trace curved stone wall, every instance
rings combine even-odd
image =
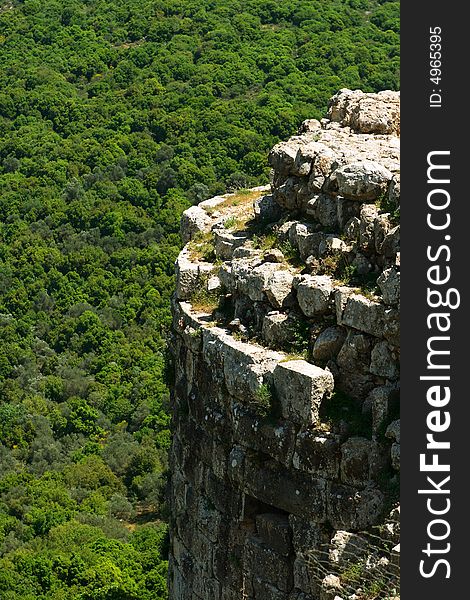
[[[268,157],[273,170],[272,186],[214,198],[189,209],[182,218],[182,237],[186,244],[177,261],[177,287],[173,304],[173,350],[175,381],[172,392],[173,442],[171,453],[171,535],[169,583],[171,600],[325,600],[398,596],[398,565],[399,375],[399,95],[394,92],[370,94],[342,89],[331,101],[327,119],[303,122],[298,135],[275,146]]]

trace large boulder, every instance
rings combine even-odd
[[[359,133],[389,134],[400,135],[400,93],[388,90],[382,91],[376,94],[364,93],[360,90],[341,89],[329,102],[328,117],[333,121],[349,127]]]
[[[372,161],[364,160],[365,161],[346,164],[335,171],[339,194],[347,198],[364,202],[377,199],[387,191],[388,185],[392,177],[392,173],[382,165]]]

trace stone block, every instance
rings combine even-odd
[[[328,503],[327,510],[328,520],[335,529],[354,531],[362,530],[379,522],[384,508],[384,497],[382,492],[378,489],[373,487],[360,490],[351,486],[334,483],[328,484]]]
[[[265,222],[270,223],[274,222],[278,220],[282,217],[283,212],[281,208],[275,201],[272,195],[268,194],[254,201],[254,209],[255,217],[260,220]]]
[[[252,398],[263,383],[266,376],[274,371],[276,364],[283,358],[282,354],[267,350],[263,347],[242,342],[237,340],[220,328],[204,329],[202,333],[203,341],[203,358],[212,370],[222,370],[228,392],[235,397],[244,400]]]
[[[367,483],[369,479],[369,467],[371,452],[371,441],[361,437],[350,437],[341,447],[341,465],[340,469],[341,475],[341,481],[346,484],[359,487],[364,487]]]
[[[283,348],[292,340],[292,336],[295,329],[296,320],[287,314],[279,312],[270,312],[264,317],[262,327],[262,336],[267,345],[274,348]]]
[[[189,300],[201,287],[205,285],[214,268],[211,263],[195,262],[190,259],[187,249],[183,249],[177,259],[176,264],[176,297],[180,300]]]
[[[370,549],[370,545],[367,539],[359,535],[346,531],[339,530],[335,532],[330,544],[328,559],[331,564],[342,569],[346,568],[351,564],[357,563],[363,557],[365,557]]]
[[[215,248],[216,256],[222,260],[230,260],[233,256],[234,250],[245,244],[248,238],[246,233],[240,232],[232,233],[224,229],[216,229],[214,232]]]
[[[394,386],[388,385],[375,388],[369,393],[368,400],[370,402],[372,415],[372,424],[373,432],[377,433],[381,427],[388,419],[389,415],[397,405],[398,401],[398,389]]]
[[[292,534],[287,515],[276,513],[264,513],[256,516],[256,526],[258,538],[262,540],[264,544],[273,550],[279,555],[287,557],[292,551]]]
[[[257,260],[237,259],[232,262],[232,275],[236,284],[238,291],[247,296],[254,302],[259,301],[266,301],[266,292],[269,280],[274,273],[283,267],[277,263],[265,263],[259,264]]]
[[[286,419],[290,419],[299,424],[316,424],[319,420],[319,409],[323,399],[332,393],[334,385],[332,373],[303,360],[295,360],[278,363],[274,370],[274,382],[277,395],[281,405],[282,414]]]
[[[331,277],[323,275],[319,276],[303,275],[297,286],[297,298],[302,312],[308,317],[315,317],[327,313],[331,308],[331,301],[333,290],[333,285]]]
[[[360,162],[349,163],[337,169],[335,173],[338,185],[338,190],[340,195],[350,199],[364,202],[374,200],[378,198],[387,191],[388,185],[392,178],[392,173],[381,164],[367,160]]]
[[[371,354],[370,372],[375,375],[391,380],[397,379],[399,375],[399,356],[390,347],[386,341],[380,341],[374,345]]]
[[[377,283],[381,291],[384,303],[390,305],[397,305],[400,301],[400,273],[396,268],[392,267],[383,271],[379,277]]]
[[[268,279],[265,292],[268,300],[273,307],[279,309],[293,304],[292,285],[294,277],[292,273],[285,269],[274,271]]]
[[[272,168],[278,173],[286,175],[292,172],[297,154],[299,149],[302,144],[301,138],[298,136],[292,138],[286,142],[281,142],[274,146],[270,152],[268,157],[268,161]]]
[[[306,429],[300,431],[297,436],[294,454],[292,460],[294,468],[328,479],[334,479],[339,475],[340,453],[339,443],[336,437],[332,434],[317,430]]]
[[[244,484],[246,493],[262,502],[303,518],[315,520],[319,522],[325,520],[326,484],[323,479],[304,475],[300,476],[297,472],[284,468],[273,460],[259,464],[253,458],[251,460],[245,460],[245,475]]]
[[[295,557],[293,568],[294,576],[294,587],[299,590],[314,597],[317,597],[320,589],[319,582],[322,576],[321,571],[318,567],[315,558],[315,552],[313,549],[309,555],[299,555]]]
[[[313,357],[315,361],[326,362],[336,357],[340,350],[346,338],[346,332],[344,328],[340,327],[329,327],[324,329],[316,339],[313,349]]]
[[[270,419],[264,418],[257,416],[242,406],[234,404],[233,409],[234,439],[239,443],[251,449],[261,452],[270,456],[287,467],[291,464],[295,441],[296,430],[294,425],[288,421],[278,421],[274,422]]]
[[[248,536],[245,541],[243,563],[245,572],[253,576],[268,582],[283,592],[288,592],[292,589],[293,581],[292,562],[290,558],[279,555],[271,548],[266,545],[260,538],[253,536]]]

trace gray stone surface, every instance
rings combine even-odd
[[[319,408],[324,398],[333,392],[334,382],[331,372],[320,368],[301,359],[277,363],[274,372],[274,383],[281,406],[283,416],[296,422],[315,424],[319,419]]]
[[[210,263],[198,262],[191,260],[188,252],[185,248],[177,258],[176,265],[176,295],[179,300],[186,300],[191,298],[195,292],[199,290],[207,284],[207,280],[215,267]]]
[[[273,307],[279,309],[293,303],[292,286],[294,277],[292,273],[285,269],[274,271],[266,283],[266,295],[268,300]]]
[[[397,305],[400,301],[400,273],[396,268],[392,267],[383,271],[379,277],[377,283],[381,291],[384,303],[391,305]]]
[[[333,284],[330,276],[323,276],[303,275],[297,287],[297,299],[302,312],[308,317],[313,317],[327,313],[332,307],[332,302]]]
[[[336,177],[338,184],[338,191],[340,195],[353,200],[366,201],[374,200],[378,198],[387,191],[388,185],[392,177],[392,173],[382,165],[373,161],[363,160],[365,161],[348,164],[336,170]]]
[[[345,340],[346,336],[345,328],[340,327],[329,327],[324,329],[316,339],[313,349],[313,356],[314,360],[324,362],[335,358],[339,352]]]
[[[199,234],[209,233],[213,222],[211,218],[204,209],[198,206],[192,206],[183,213],[181,221],[180,232],[183,243],[186,243],[195,237]]]

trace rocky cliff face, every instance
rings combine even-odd
[[[271,188],[213,198],[185,212],[181,233],[186,244],[177,261],[177,288],[174,300],[173,348],[175,375],[172,401],[174,435],[171,456],[171,500],[170,599],[175,600],[326,600],[338,598],[391,598],[397,595],[398,519],[397,499],[400,438],[398,417],[400,265],[399,242],[399,98],[397,93],[366,94],[342,89],[331,101],[327,119],[303,122],[298,135],[274,147],[269,158],[274,174]]]

